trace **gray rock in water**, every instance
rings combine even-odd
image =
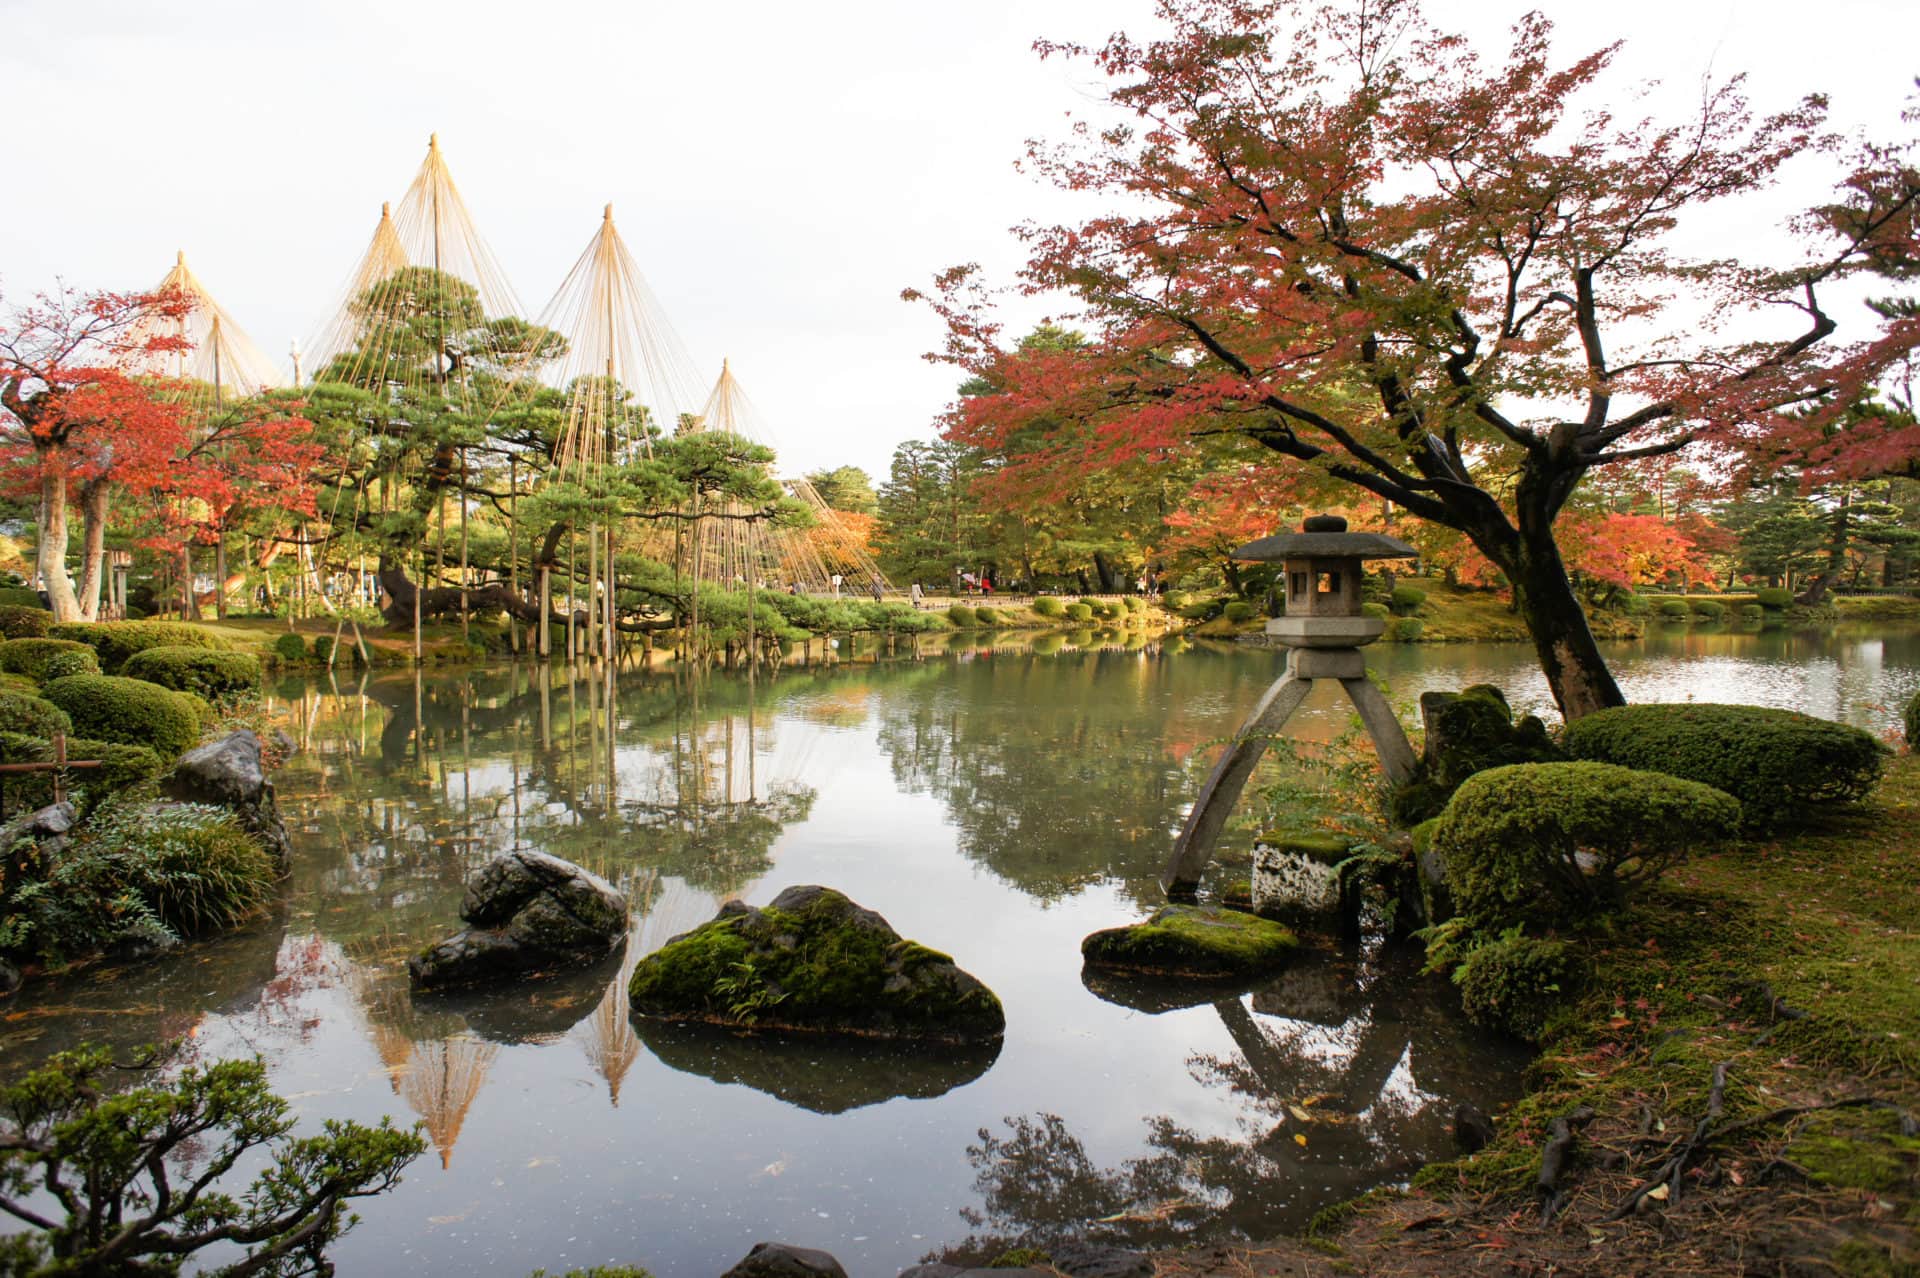
[[[425,990],[483,985],[530,974],[588,966],[606,957],[621,942],[628,928],[628,902],[624,895],[601,878],[569,862],[540,852],[520,851],[496,857],[469,877],[461,916],[470,926],[409,960],[409,973],[414,989]]]
[[[722,1278],[847,1278],[846,1272],[837,1259],[827,1252],[780,1243],[761,1242],[754,1245],[747,1256],[725,1273]]]
[[[283,873],[289,868],[291,849],[286,829],[278,812],[273,783],[267,777],[263,766],[261,740],[252,730],[242,729],[184,753],[162,785],[165,792],[176,800],[224,807],[232,810],[242,827],[257,838]]]

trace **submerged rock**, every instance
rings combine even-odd
[[[846,1272],[838,1260],[828,1252],[781,1243],[762,1242],[754,1245],[747,1256],[726,1272],[723,1278],[847,1278]]]
[[[263,767],[261,739],[252,730],[240,729],[220,739],[191,749],[181,756],[162,786],[168,796],[179,801],[215,805],[230,809],[243,828],[258,839],[283,874],[289,868],[291,851],[287,831],[277,809],[274,786]]]
[[[1143,923],[1096,932],[1083,939],[1082,954],[1088,966],[1110,970],[1173,977],[1219,979],[1244,977],[1279,968],[1287,962],[1299,943],[1292,932],[1281,924],[1246,913],[1214,906],[1166,905]]]
[[[673,939],[637,965],[629,986],[632,1010],[641,1016],[668,1021],[744,1026],[783,1032],[848,1034],[943,1042],[978,1042],[1001,1037],[1006,1022],[999,998],[947,956],[900,937],[881,916],[822,886],[798,886],[785,889],[762,910],[729,901],[713,921]]]
[[[409,960],[408,969],[414,989],[424,990],[481,985],[525,975],[593,965],[603,959],[623,940],[629,923],[627,898],[601,878],[569,862],[540,852],[522,851],[498,856],[475,872],[468,881],[461,916],[470,926]]]

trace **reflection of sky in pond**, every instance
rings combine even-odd
[[[45,984],[37,997],[62,1010],[0,1027],[8,1067],[90,1036],[128,1044],[191,1031],[201,1053],[261,1052],[303,1116],[424,1119],[437,1147],[338,1249],[343,1274],[460,1267],[503,1276],[615,1261],[644,1264],[664,1277],[720,1273],[759,1239],[778,1238],[835,1251],[854,1273],[890,1272],[968,1234],[1085,1228],[1095,1213],[1114,1236],[1143,1243],[1299,1226],[1313,1211],[1443,1152],[1453,1102],[1492,1104],[1514,1090],[1515,1053],[1468,1041],[1404,954],[1336,952],[1307,957],[1271,989],[1154,1014],[1094,996],[1080,980],[1079,938],[1150,907],[1162,858],[1211,751],[1280,668],[1280,653],[1200,645],[1188,651],[982,652],[785,673],[754,686],[722,675],[694,689],[668,676],[624,676],[609,711],[599,679],[537,681],[526,668],[282,688],[305,749],[280,778],[298,860],[284,917],[161,963]],[[902,933],[950,953],[1004,997],[1010,1026],[997,1059],[931,1061],[814,1045],[654,1043],[627,1024],[612,968],[475,1002],[413,1002],[399,970],[404,955],[450,928],[468,869],[508,846],[540,846],[616,879],[635,899],[641,949],[706,920],[728,895],[762,903],[788,883],[827,882],[882,913]],[[1760,700],[1881,726],[1920,668],[1913,638],[1682,633],[1616,649],[1628,695]],[[1370,655],[1406,705],[1423,689],[1495,681],[1524,706],[1545,699],[1524,647],[1379,646]],[[1331,689],[1319,689],[1299,723],[1303,736],[1327,736],[1352,715]],[[1070,1194],[1039,1173],[1043,1167],[1080,1167]]]

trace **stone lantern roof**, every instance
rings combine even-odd
[[[1382,534],[1368,532],[1350,533],[1344,516],[1322,515],[1307,517],[1300,532],[1280,533],[1253,541],[1235,550],[1233,558],[1246,561],[1273,562],[1310,558],[1315,559],[1349,558],[1362,560],[1417,557],[1420,551],[1405,542]]]

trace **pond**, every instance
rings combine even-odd
[[[830,1249],[856,1274],[888,1274],[943,1246],[1049,1230],[1085,1230],[1143,1246],[1299,1228],[1317,1210],[1450,1152],[1451,1112],[1463,1100],[1490,1110],[1517,1093],[1524,1051],[1462,1030],[1444,987],[1419,977],[1417,954],[1376,944],[1321,944],[1273,986],[1184,1007],[1083,985],[1077,943],[1086,932],[1135,919],[1158,902],[1157,873],[1206,762],[1283,660],[1277,651],[1082,634],[1005,639],[953,636],[914,655],[834,661],[757,678],[503,668],[284,683],[274,691],[300,742],[279,783],[297,857],[286,907],[272,922],[138,968],[98,968],[32,987],[0,1023],[5,1074],[86,1038],[126,1045],[180,1035],[209,1057],[258,1052],[303,1118],[421,1119],[434,1148],[335,1251],[343,1274],[462,1269],[501,1276],[609,1262],[642,1263],[663,1278],[720,1273],[759,1239]],[[404,955],[453,928],[465,874],[493,853],[534,846],[593,868],[629,891],[637,918],[626,964],[738,897],[761,904],[790,883],[832,884],[980,977],[1005,1001],[1009,1029],[999,1051],[921,1053],[664,1031],[628,1022],[621,964],[491,998],[414,1002],[405,988]],[[1920,682],[1920,635],[1678,632],[1615,648],[1616,667],[1632,698],[1760,701],[1883,728]],[[1523,646],[1397,646],[1370,652],[1403,703],[1425,688],[1498,682],[1523,706],[1546,698]],[[1326,687],[1296,722],[1308,736],[1345,730],[1349,711]]]

